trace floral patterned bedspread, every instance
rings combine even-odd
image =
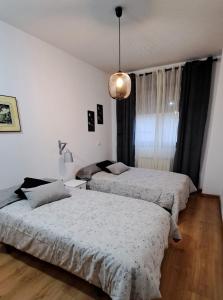
[[[114,175],[110,173],[102,172],[94,174],[88,184],[89,189],[108,193],[112,193],[120,195],[144,200],[155,203],[170,210],[173,218],[176,223],[178,222],[178,218],[179,212],[185,208],[189,197],[190,193],[196,191],[196,189],[190,178],[185,175],[166,171],[138,168],[130,168],[129,170],[119,175]]]
[[[164,255],[164,250],[168,245],[169,234],[177,231],[168,212],[153,203],[115,195],[77,189],[72,192],[72,197],[48,204],[32,210],[29,205],[28,200],[19,201],[0,209],[0,242],[6,243],[43,260],[58,266],[76,275],[101,288],[114,300],[147,300],[161,296],[159,291],[161,263]]]

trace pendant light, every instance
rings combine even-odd
[[[119,71],[111,75],[110,79],[109,80],[109,93],[111,97],[117,100],[121,100],[125,99],[130,95],[131,89],[131,80],[128,74],[121,71],[120,48],[120,19],[122,15],[122,7],[121,6],[115,8],[117,18],[118,16],[119,24]]]

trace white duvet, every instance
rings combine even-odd
[[[0,209],[0,242],[6,243],[62,268],[78,276],[99,287],[109,295],[114,300],[147,300],[160,297],[159,285],[160,281],[160,269],[165,249],[168,245],[168,238],[171,231],[177,233],[169,213],[160,207],[152,203],[115,195],[77,189],[72,193],[72,197],[48,204],[32,210],[26,200],[19,201]]]
[[[178,216],[180,211],[186,208],[187,201],[191,192],[195,192],[196,188],[189,177],[185,175],[171,172],[140,168],[130,168],[129,170],[119,175],[114,175],[110,173],[103,172],[99,172],[93,175],[91,179],[88,183],[88,189],[125,196],[144,200],[155,203],[172,211],[172,216],[175,222],[178,223]]]

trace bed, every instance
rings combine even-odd
[[[159,285],[160,281],[160,269],[165,249],[168,245],[168,238],[172,237],[179,238],[178,232],[168,212],[157,205],[144,201],[137,201],[136,199],[98,192],[75,189],[71,197],[44,205],[32,210],[27,200],[21,200],[8,205],[0,210],[0,242],[13,246],[42,260],[58,266],[84,279],[100,288],[110,296],[112,300],[147,300],[160,297]]]
[[[180,211],[186,208],[186,206],[190,193],[195,192],[196,188],[189,177],[185,175],[171,172],[140,168],[129,168],[129,170],[119,175],[114,175],[111,173],[107,173],[103,171],[92,175],[90,180],[88,182],[88,189],[131,197],[153,202],[171,211],[173,219],[177,224],[178,220],[178,216]]]

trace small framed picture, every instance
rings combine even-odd
[[[103,124],[103,105],[99,104],[97,104],[97,123],[99,124]]]
[[[19,117],[18,111],[17,102],[15,97],[7,96],[0,95],[0,132],[20,132],[21,130],[20,122]]]
[[[87,112],[88,114],[88,131],[93,132],[95,131],[95,115],[94,111],[89,111]]]

